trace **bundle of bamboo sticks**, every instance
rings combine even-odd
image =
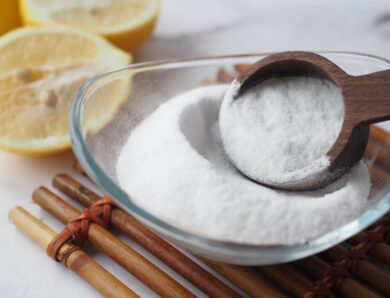
[[[201,260],[251,297],[301,297],[313,287],[314,281],[319,279],[332,268],[332,264],[347,257],[352,245],[359,243],[360,234],[348,242],[336,246],[320,254],[288,264],[252,268],[226,264],[201,258]],[[201,290],[210,297],[240,297],[237,293],[216,277],[141,224],[131,216],[115,206],[111,214],[112,225],[153,254]],[[88,241],[123,267],[158,294],[165,297],[195,297],[192,293],[133,249],[117,238],[103,227],[95,223],[91,223],[88,232]],[[379,293],[390,296],[390,272],[382,267],[390,264],[386,261],[390,255],[390,245],[384,241],[380,245],[382,253],[372,252],[372,257],[383,263],[380,265],[365,258],[357,259],[358,270],[338,284],[334,290],[339,294],[346,297],[379,297]],[[78,273],[105,295],[119,297],[132,297],[136,294],[85,255],[80,249],[76,249],[70,244],[65,244],[61,250],[61,256],[71,255],[62,261],[71,269]],[[45,187],[39,187],[33,194],[33,201],[64,223],[80,214],[80,211]],[[10,218],[14,223],[38,242],[41,246],[46,247],[54,236],[54,232],[19,207],[10,212]],[[53,180],[53,185],[64,194],[87,207],[98,201],[101,197],[69,175],[59,174]],[[85,262],[88,264],[74,266]],[[91,269],[84,270],[84,266]]]

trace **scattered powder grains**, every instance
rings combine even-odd
[[[197,89],[178,96],[163,104],[134,130],[122,150],[117,163],[117,177],[122,188],[143,208],[160,218],[192,233],[214,239],[252,244],[295,244],[320,235],[348,222],[359,215],[366,208],[370,185],[367,167],[361,162],[346,175],[334,183],[320,190],[308,192],[287,192],[274,190],[250,181],[236,171],[225,155],[220,136],[219,121],[219,114],[223,98],[228,86],[210,86]],[[285,160],[283,164],[291,170],[299,169],[303,164],[299,159],[295,162]],[[312,155],[303,148],[303,153],[314,160],[322,156],[321,150]],[[320,147],[327,147],[335,135],[327,135],[328,140]],[[268,148],[261,147],[265,154],[270,154]],[[333,115],[323,115],[337,118],[339,111]],[[273,84],[284,84],[276,80]],[[302,138],[308,139],[309,133]],[[269,127],[273,123],[265,123]],[[278,110],[283,107],[273,107]],[[328,129],[338,129],[332,126]],[[316,148],[314,144],[309,147]]]

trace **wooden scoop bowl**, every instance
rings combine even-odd
[[[325,78],[334,83],[340,89],[344,103],[344,119],[341,131],[336,141],[327,154],[331,165],[322,172],[314,175],[306,180],[294,181],[281,185],[271,185],[272,187],[289,190],[311,190],[323,187],[336,180],[344,174],[362,158],[368,141],[369,131],[369,124],[390,119],[390,70],[386,70],[361,76],[352,76],[348,74],[331,61],[317,54],[306,52],[293,51],[276,54],[267,57],[250,66],[238,79],[240,86],[234,96],[235,101],[250,88],[272,77],[307,75]]]

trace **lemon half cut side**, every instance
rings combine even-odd
[[[13,30],[0,38],[0,148],[17,153],[33,155],[44,155],[65,150],[70,147],[67,122],[69,109],[73,96],[78,89],[87,79],[100,72],[113,68],[126,65],[131,62],[131,55],[113,46],[102,37],[81,30],[59,27],[30,27]],[[108,116],[103,113],[113,113],[115,99],[123,98],[124,86],[120,86],[111,90],[110,95],[113,99],[107,108],[96,109],[100,114],[95,116],[94,121],[107,121]],[[101,101],[102,105],[107,103]]]

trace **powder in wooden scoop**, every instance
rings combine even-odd
[[[240,84],[235,81],[225,95],[220,113],[220,130],[225,151],[235,166],[246,175],[257,181],[272,185],[278,185],[290,182],[303,180],[326,169],[330,163],[326,154],[335,142],[340,132],[344,116],[344,108],[342,96],[337,86],[325,79],[306,76],[294,76],[269,79],[251,88],[234,100],[233,96]]]

